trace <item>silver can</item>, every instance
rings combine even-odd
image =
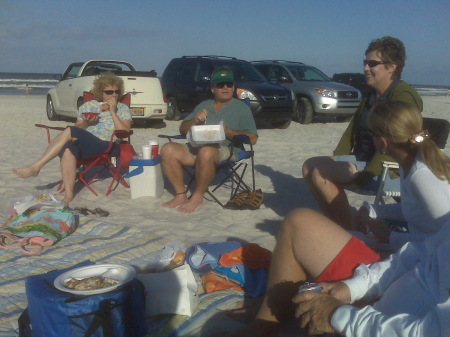
[[[322,287],[319,286],[318,283],[310,282],[306,282],[300,286],[298,292],[298,293],[302,293],[308,291],[321,292],[322,288]]]

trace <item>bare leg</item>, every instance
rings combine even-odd
[[[72,138],[70,128],[66,128],[66,129],[55,137],[49,145],[43,155],[36,161],[28,166],[21,168],[12,170],[18,177],[25,178],[38,175],[42,167],[53,159],[58,156],[65,144],[71,141],[75,140],[75,138]]]
[[[214,178],[216,172],[216,168],[219,162],[220,158],[219,150],[217,148],[209,146],[203,146],[196,157],[195,164],[196,188],[191,197],[177,209],[178,211],[184,213],[191,213],[197,210],[197,209],[203,202],[203,198],[206,191]]]
[[[279,322],[293,316],[292,298],[296,293],[301,281],[317,278],[326,267],[338,254],[351,238],[350,234],[339,226],[324,216],[314,211],[305,209],[295,210],[285,218],[277,238],[277,243],[273,253],[268,280],[268,287],[261,306],[255,320],[247,328],[232,336],[278,336]]]
[[[344,228],[347,229],[352,229],[352,216],[349,203],[345,191],[341,186],[351,182],[354,176],[357,172],[355,165],[349,162],[337,162],[331,157],[313,157],[304,162],[302,169],[303,175],[310,188],[311,192],[315,198],[324,214]]]
[[[71,201],[73,200],[74,196],[74,188],[76,177],[76,164],[77,160],[76,159],[70,150],[66,149],[63,154],[61,161],[61,173],[65,191],[65,196],[63,201],[65,206],[68,206]]]
[[[185,193],[183,165],[194,165],[194,157],[189,152],[187,148],[180,144],[174,143],[167,143],[162,147],[161,151],[162,167],[165,175],[175,190],[175,197],[171,200],[163,204],[163,207],[175,208],[187,201],[187,197]]]

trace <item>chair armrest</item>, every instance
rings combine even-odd
[[[175,139],[180,140],[186,139],[186,137],[182,135],[167,135],[161,134],[157,136],[160,138],[165,138],[169,140],[170,142]]]
[[[115,130],[112,135],[114,138],[114,136],[120,139],[128,138],[129,137],[133,134],[133,130],[128,131],[126,130]]]
[[[63,127],[54,127],[41,124],[35,124],[36,127],[45,128],[47,133],[48,143],[50,143],[51,142],[50,131],[51,130],[63,131],[67,128]]]
[[[383,161],[382,164],[383,168],[394,169],[399,169],[399,164],[395,162],[385,161]]]
[[[243,144],[247,144],[251,145],[250,139],[247,135],[243,134],[239,134],[239,135],[234,136],[232,140],[234,142],[232,143]]]

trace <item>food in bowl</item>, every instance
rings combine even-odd
[[[118,284],[119,282],[115,280],[98,276],[89,277],[80,279],[76,278],[72,278],[64,282],[65,287],[70,289],[81,290],[91,290],[104,288],[112,286]]]
[[[82,113],[83,117],[86,118],[91,119],[99,115],[99,113],[95,112],[86,112]]]

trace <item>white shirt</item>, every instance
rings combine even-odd
[[[367,306],[361,309],[347,305],[338,308],[332,316],[331,324],[338,332],[347,337],[443,337],[450,337],[450,221],[439,232],[422,242],[409,242],[387,260],[367,265],[360,265],[356,270],[353,278],[344,281],[350,288],[352,303],[362,298],[369,299],[382,298],[372,306]]]
[[[409,233],[393,232],[391,233],[389,242],[390,248],[396,251],[407,242],[412,241],[419,241],[423,240],[439,230],[450,218],[450,185],[448,181],[438,179],[425,164],[418,155],[412,166],[408,176],[404,177],[404,171],[400,167],[400,176],[401,202],[396,204],[378,205],[370,205],[370,216],[373,218],[378,218],[400,220],[408,222]]]

